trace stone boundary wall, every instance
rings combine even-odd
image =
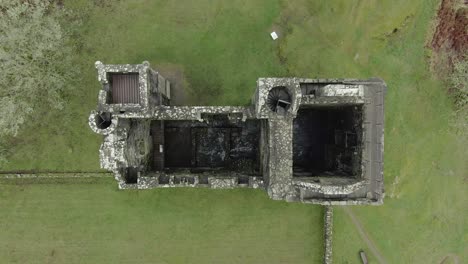
[[[331,264],[332,262],[332,243],[333,215],[333,207],[331,206],[325,206],[324,219],[324,259],[323,263],[326,264]]]

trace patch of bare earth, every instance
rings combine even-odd
[[[153,67],[156,71],[160,72],[162,76],[169,80],[171,84],[171,105],[187,105],[189,99],[187,95],[187,91],[189,91],[189,84],[185,78],[184,70],[181,65],[166,63],[168,64],[162,64],[154,65]]]
[[[461,60],[468,50],[468,0],[442,0],[437,14],[436,25],[432,39],[430,43],[430,48],[432,49],[433,53],[431,60],[431,67],[433,72],[439,77],[443,78],[452,71],[453,66],[456,61]]]
[[[459,259],[458,255],[453,254],[449,254],[443,258],[439,263],[442,264],[446,264],[451,263],[458,264],[460,263],[460,259]]]

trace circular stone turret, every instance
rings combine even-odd
[[[268,94],[267,98],[266,103],[270,110],[276,113],[281,114],[285,114],[290,107],[292,102],[292,99],[290,94],[287,88],[283,86],[279,86],[271,89]]]
[[[106,135],[114,131],[117,125],[117,119],[112,117],[112,114],[108,112],[102,112],[92,111],[89,117],[88,122],[90,127],[94,132],[99,134]]]

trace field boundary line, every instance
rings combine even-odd
[[[352,209],[347,206],[343,206],[342,208],[351,219],[352,223],[354,224],[357,229],[359,234],[361,237],[365,242],[374,256],[376,257],[378,262],[382,264],[386,264],[387,263],[378,249],[367,233],[366,233],[362,224],[358,218],[356,216],[352,210]]]
[[[91,177],[100,178],[111,178],[113,177],[111,173],[103,173],[99,172],[101,173],[11,173],[5,174],[7,173],[1,173],[0,175],[0,179],[41,179],[62,178],[93,178]]]
[[[0,169],[0,175],[5,174],[73,174],[88,173],[101,174],[110,173],[107,171],[102,170],[98,171],[99,170],[93,171],[65,171],[45,170],[13,170],[7,171],[9,170],[1,171]]]

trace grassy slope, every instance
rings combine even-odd
[[[291,26],[291,33],[282,44],[283,55],[288,58],[289,71],[294,75],[333,77],[333,76],[362,77],[379,76],[386,80],[389,87],[386,100],[385,177],[387,197],[383,207],[355,207],[356,212],[389,263],[431,263],[440,260],[448,253],[460,254],[466,259],[467,228],[463,221],[467,218],[466,191],[467,153],[463,146],[464,142],[451,132],[449,125],[451,106],[440,83],[432,79],[427,69],[424,46],[429,23],[438,1],[425,2],[411,1],[362,1],[358,3],[350,1],[334,1],[311,4],[307,10],[302,9],[304,19]],[[347,260],[358,264],[357,249],[364,248],[363,241],[353,239],[344,244],[343,237],[350,236],[341,231],[353,228],[343,213],[337,213],[334,256],[338,263]],[[288,6],[285,12],[297,12],[299,8]],[[397,32],[386,37],[397,27]]]
[[[82,184],[74,180],[63,180],[58,183],[8,185],[4,179],[0,185],[0,210],[2,214],[0,221],[0,255],[3,263],[192,263],[301,263],[320,262],[323,248],[312,245],[321,245],[321,227],[322,211],[319,207],[271,201],[263,191],[242,190],[220,191],[205,189],[163,189],[156,191],[117,191],[112,178],[98,180],[86,179]]]
[[[466,218],[466,184],[462,177],[466,175],[467,153],[447,123],[452,109],[439,82],[432,80],[427,70],[424,47],[425,36],[437,1],[296,1],[280,6],[270,1],[231,1],[216,4],[166,1],[148,6],[143,5],[144,1],[134,1],[130,4],[121,4],[113,9],[94,9],[83,31],[86,42],[79,59],[84,72],[83,79],[65,118],[53,113],[43,113],[46,123],[24,133],[13,148],[16,153],[7,169],[53,169],[94,170],[98,168],[96,153],[100,139],[91,133],[85,122],[88,112],[95,104],[99,87],[92,64],[98,59],[108,63],[137,63],[147,59],[154,65],[169,63],[177,64],[184,68],[186,76],[191,85],[191,103],[208,104],[246,104],[253,91],[258,76],[289,75],[319,77],[345,77],[362,78],[377,76],[384,78],[389,86],[386,102],[386,127],[385,180],[387,196],[383,207],[357,207],[353,208],[379,249],[390,263],[435,263],[448,253],[455,253],[466,259],[467,230],[463,223]],[[99,192],[129,202],[136,197],[159,196],[158,191],[141,194],[117,192],[105,185],[83,186],[26,186],[30,192],[11,196],[10,204],[19,199],[24,202],[18,206],[32,207],[26,201],[38,197],[38,201],[63,196],[63,200],[43,208],[61,212],[61,203],[82,198],[83,192],[98,201],[107,200],[109,233],[118,236],[107,253],[126,246],[130,237],[111,229],[122,225],[117,219],[127,207],[109,200]],[[338,263],[358,263],[357,250],[365,246],[342,210],[336,210],[334,259]],[[166,199],[175,202],[182,196],[192,200],[190,205],[197,207],[196,198],[214,200],[220,198],[218,194],[177,190],[177,194]],[[250,194],[241,192],[225,200],[216,200],[220,208],[226,207],[226,214],[243,214],[247,209],[238,208],[231,202]],[[320,230],[304,232],[302,239],[309,250],[320,243]],[[274,44],[266,35],[275,20],[284,37]],[[267,259],[266,248],[271,234],[264,230],[258,244],[265,254],[245,254]],[[40,215],[40,211],[20,212],[3,205],[8,219],[14,219],[22,214]],[[310,221],[322,221],[317,216],[321,210],[316,207],[299,207],[311,213]],[[307,256],[306,249],[298,253],[281,251],[284,257],[298,258]],[[286,223],[287,227],[304,214],[301,210],[292,212]],[[139,210],[156,206],[153,202],[135,198],[142,203]],[[27,220],[11,227],[12,233],[23,230]],[[90,230],[87,236],[93,236],[98,226],[88,220]],[[88,209],[87,205],[80,208],[78,201],[70,215]],[[239,244],[231,249],[237,251],[245,250],[242,241],[230,242]],[[70,127],[63,130],[49,124],[67,123]],[[67,219],[67,214],[54,215],[58,223]],[[222,251],[228,262],[235,252]],[[94,252],[96,258],[108,257],[112,254]],[[14,193],[16,187],[6,186],[3,191]],[[206,215],[196,221],[210,221],[212,215]],[[284,204],[272,202],[269,206],[283,208]],[[57,235],[62,235],[65,229],[58,224]],[[286,59],[286,64],[280,64],[277,53]],[[167,257],[177,258],[175,251],[168,251]],[[159,219],[164,223],[174,219],[166,216]],[[310,256],[318,260],[319,253],[311,251]],[[231,222],[235,231],[243,227]],[[204,231],[211,232],[219,229],[205,227]],[[191,242],[207,243],[198,237]],[[251,203],[268,203],[263,198]],[[151,243],[142,233],[138,238]],[[28,256],[44,255],[42,250]],[[80,241],[88,241],[89,237],[82,237]],[[191,210],[186,217],[193,217]],[[397,27],[397,33],[389,34]],[[159,211],[169,213],[168,208]],[[165,244],[176,246],[177,242]],[[158,229],[158,225],[147,226]],[[292,248],[293,242],[285,248]]]

